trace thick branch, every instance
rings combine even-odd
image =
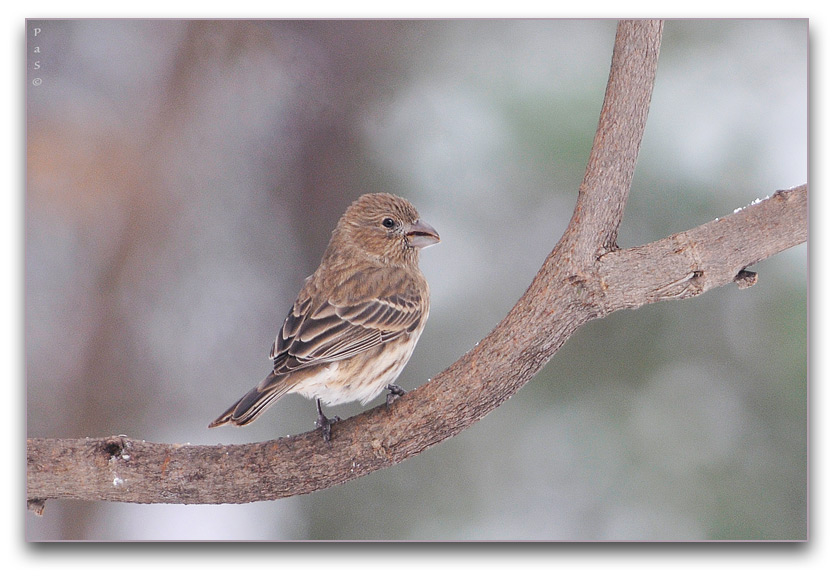
[[[34,509],[41,508],[45,499],[62,498],[150,503],[240,503],[275,499],[306,493],[336,485],[399,462],[453,436],[492,411],[530,380],[581,324],[622,308],[633,308],[659,300],[688,297],[734,280],[742,269],[788,247],[805,241],[807,234],[807,192],[804,186],[778,194],[738,213],[639,248],[618,251],[613,243],[625,204],[653,83],[660,29],[659,23],[647,21],[619,25],[612,65],[612,77],[607,90],[598,133],[572,222],[518,303],[484,340],[428,383],[398,399],[389,409],[381,406],[334,425],[330,443],[324,443],[318,431],[256,444],[221,446],[201,446],[148,443],[120,437],[81,440],[35,439],[28,440],[27,498]],[[649,55],[642,59],[616,55]]]
[[[621,21],[618,25],[609,78],[597,130],[576,206],[568,231],[568,237],[575,237],[583,246],[584,258],[594,259],[603,252],[614,248],[618,230],[625,208],[648,114],[662,35],[662,20]]]
[[[734,281],[743,289],[755,284],[756,277],[745,269],[762,260],[807,240],[807,185],[801,185],[788,190],[778,191],[771,197],[735,213],[653,243],[631,249],[614,251],[603,255],[599,261],[599,280],[605,289],[604,297],[600,302],[606,313],[625,308],[636,308],[649,303],[665,300],[687,298]]]

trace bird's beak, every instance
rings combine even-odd
[[[412,247],[423,248],[440,242],[440,237],[437,231],[431,226],[421,220],[418,220],[412,224],[406,226],[405,233],[409,243]]]

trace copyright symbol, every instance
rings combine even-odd
[[[42,83],[43,82],[41,78],[37,77],[39,78],[35,78],[32,80],[32,84],[35,86],[40,86]]]

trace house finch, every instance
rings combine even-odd
[[[245,425],[256,419],[266,408],[287,393],[295,392],[316,400],[318,419],[325,440],[329,440],[331,424],[340,419],[329,420],[322,414],[321,403],[332,405],[358,400],[365,404],[388,387],[389,399],[404,392],[393,384],[409,359],[429,315],[429,287],[418,266],[418,250],[441,241],[436,230],[421,220],[415,208],[408,201],[387,193],[364,194],[348,208],[337,224],[318,268],[305,282],[269,352],[274,368],[265,379],[210,424],[210,428],[229,423]]]

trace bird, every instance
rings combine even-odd
[[[341,419],[337,416],[330,420],[323,414],[321,404],[334,405],[355,401],[365,404],[388,388],[387,405],[405,392],[394,383],[410,358],[429,316],[429,286],[419,267],[419,250],[440,242],[439,233],[421,218],[410,201],[388,193],[370,193],[361,196],[350,205],[337,223],[317,269],[305,281],[270,349],[269,355],[273,368],[265,378],[210,424],[209,428],[227,424],[242,426],[252,422],[274,403],[288,393],[297,393],[316,401],[317,423],[326,442],[330,442],[332,425]]]

